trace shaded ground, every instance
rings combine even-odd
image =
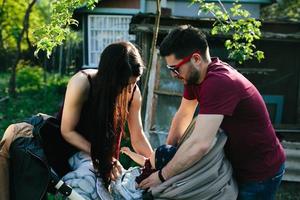
[[[276,200],[300,200],[300,183],[290,182],[282,182],[280,186],[279,190],[276,196]]]

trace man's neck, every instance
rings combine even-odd
[[[203,62],[203,63],[200,69],[200,78],[198,82],[198,84],[203,83],[201,82],[205,79],[207,72],[208,67],[211,62],[211,61],[210,57],[207,62]]]

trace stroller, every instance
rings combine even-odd
[[[63,139],[60,133],[60,122],[55,118],[50,116],[39,114],[32,117],[26,121],[34,126],[33,133],[33,137],[19,137],[13,141],[10,147],[10,155],[11,159],[10,172],[10,196],[12,200],[36,200],[40,199],[42,200],[47,199],[47,193],[59,193],[71,200],[84,200],[84,198],[77,193],[69,186],[64,183],[60,178],[70,170],[67,162],[68,158],[76,150]]]

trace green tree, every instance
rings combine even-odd
[[[22,52],[29,50],[33,52],[36,47],[35,56],[41,50],[47,51],[47,56],[49,57],[54,47],[61,45],[63,40],[70,35],[70,26],[79,23],[72,18],[74,10],[79,7],[86,6],[92,9],[94,4],[98,2],[98,0],[27,0],[13,0],[15,1],[7,0],[2,0],[0,3],[0,51],[5,52],[12,51],[14,54],[11,70],[11,75],[9,83],[9,92],[10,96],[15,96],[16,92],[16,68],[22,56]]]
[[[12,52],[13,57],[11,57],[12,61],[10,71],[11,69],[11,75],[9,83],[9,93],[11,96],[15,96],[16,80],[16,67],[22,57],[22,52],[28,51],[28,50],[33,52],[32,37],[32,26],[35,26],[41,23],[45,19],[42,10],[41,6],[44,4],[45,0],[40,0],[37,7],[36,5],[38,1],[36,0],[28,0],[24,1],[20,0],[10,1],[6,0],[2,0],[0,4],[0,50],[2,55],[8,52]]]
[[[1,50],[15,50],[17,45],[17,38],[19,37],[24,25],[24,19],[26,11],[28,11],[30,11],[28,18],[30,23],[25,31],[25,37],[22,41],[22,50],[26,50],[30,46],[32,46],[32,40],[33,39],[32,32],[32,27],[37,26],[48,18],[49,13],[44,13],[47,11],[46,7],[48,6],[46,0],[39,0],[38,3],[34,2],[33,3],[32,7],[28,10],[29,4],[33,1],[16,0],[12,1],[6,0],[2,0],[0,7],[0,46]],[[36,3],[36,6],[33,5]]]
[[[241,4],[233,3],[233,6],[227,11],[224,6],[220,0],[218,0],[218,3],[208,3],[204,0],[192,0],[193,4],[197,3],[199,6],[199,12],[210,13],[212,14],[215,20],[211,33],[213,35],[225,35],[230,38],[225,41],[225,46],[229,52],[229,58],[237,61],[240,63],[250,59],[255,58],[259,61],[264,58],[264,52],[256,50],[256,46],[252,43],[256,40],[260,39],[261,35],[260,29],[261,23],[255,19],[250,17],[250,13],[246,10],[241,8]],[[233,21],[232,17],[237,18]]]
[[[22,26],[20,28],[16,33],[15,37],[16,41],[16,59],[12,67],[12,71],[9,83],[9,94],[13,96],[15,96],[16,90],[15,92],[16,86],[16,70],[18,63],[21,58],[21,45],[25,33],[28,33],[29,26],[29,22],[30,14],[32,11],[32,9],[35,4],[37,0],[32,0],[32,1],[28,3],[22,22]]]
[[[272,4],[272,5],[264,7],[261,12],[261,17],[263,20],[274,21],[279,21],[277,20],[284,21],[291,21],[300,22],[300,0],[278,0],[277,2]]]

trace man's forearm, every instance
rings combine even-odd
[[[174,132],[170,133],[169,132],[166,142],[166,144],[176,146],[178,142],[179,138]]]
[[[166,166],[163,170],[162,173],[165,177],[167,179],[181,172],[190,167],[198,161],[209,151],[212,144],[217,133],[219,127],[223,119],[223,115],[198,115],[193,131],[189,137],[185,140],[179,148],[174,157]]]
[[[180,147],[172,160],[163,168],[162,172],[163,178],[168,179],[181,172],[189,168],[202,158],[207,152],[208,148],[205,146],[200,147],[202,145],[195,142],[191,143],[185,143]]]
[[[168,136],[166,142],[167,144],[176,146],[178,142],[184,133],[190,123],[192,119],[192,117],[188,116],[183,116],[176,113],[172,121],[172,122]]]

